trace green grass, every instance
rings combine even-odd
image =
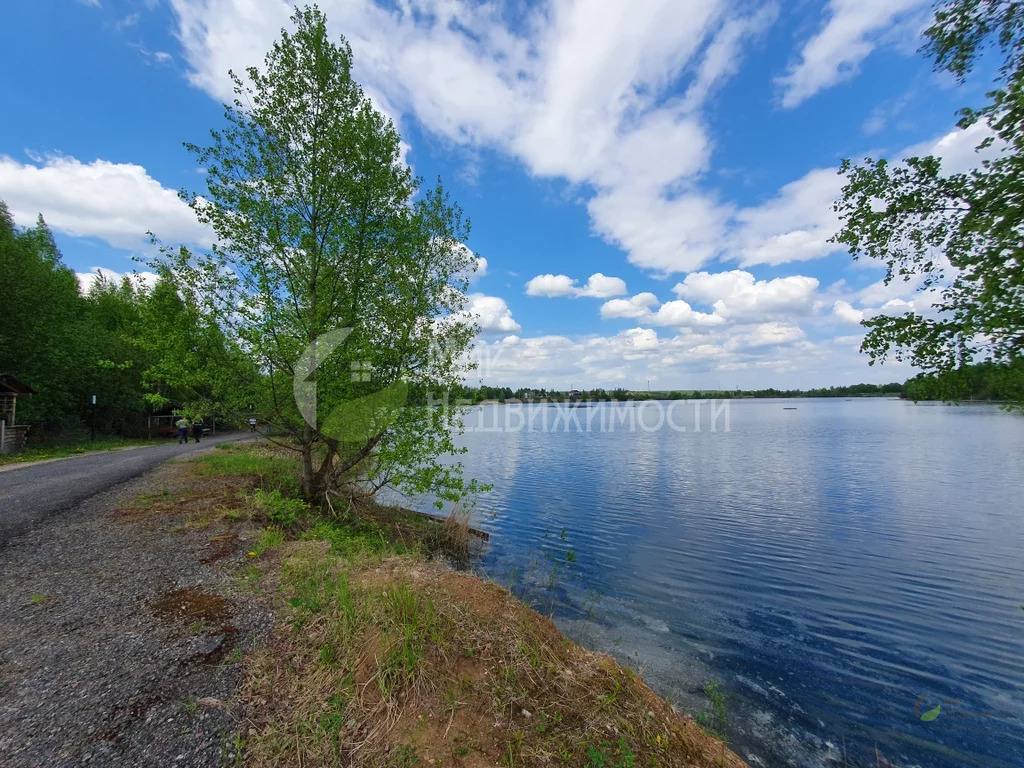
[[[308,540],[322,540],[330,542],[332,553],[351,560],[367,557],[382,557],[410,553],[409,549],[398,542],[390,540],[380,528],[370,523],[348,524],[322,519],[316,522],[311,529],[303,533],[302,538]]]
[[[253,547],[250,551],[251,556],[258,557],[268,550],[273,548],[280,547],[284,542],[284,534],[279,528],[269,527],[262,530]]]
[[[249,476],[255,478],[259,487],[264,490],[272,493],[276,491],[285,497],[297,497],[299,489],[299,467],[297,458],[267,449],[255,449],[249,446],[239,446],[232,444],[228,449],[222,444],[219,450],[198,458],[195,462],[203,473],[209,476]]]
[[[310,506],[302,500],[285,496],[277,489],[268,492],[261,489],[256,489],[249,502],[257,512],[267,518],[270,522],[283,528],[288,528],[292,526],[301,518],[307,517],[310,512]]]
[[[117,450],[128,447],[135,447],[157,445],[168,441],[154,440],[149,440],[142,438],[102,438],[95,441],[84,441],[68,444],[32,448],[17,454],[8,454],[0,455],[0,465],[14,464],[74,456],[88,453]]]

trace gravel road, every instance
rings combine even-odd
[[[172,457],[192,453],[216,443],[247,438],[249,433],[235,432],[204,438],[201,443],[178,444],[176,440],[169,440],[167,445],[150,446],[116,451],[108,451],[25,465],[6,465],[0,468],[0,549],[16,536],[49,517],[69,509],[98,492],[115,486],[155,468]]]
[[[242,654],[259,644],[272,625],[274,614],[264,598],[250,590],[239,575],[251,559],[245,557],[256,531],[254,524],[228,519],[214,508],[231,492],[230,480],[193,475],[185,462],[169,463],[143,476],[124,481],[176,453],[177,445],[49,463],[2,473],[4,514],[30,503],[33,511],[21,517],[24,531],[0,547],[0,767],[5,768],[54,768],[124,766],[211,768],[234,765],[240,758],[233,736],[243,719],[238,704]],[[172,499],[183,492],[184,499],[161,508],[138,501],[140,494]],[[103,480],[119,484],[75,504],[74,499]]]

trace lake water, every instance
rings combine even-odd
[[[931,768],[1024,766],[1024,418],[988,405],[921,405],[882,399],[799,399],[694,403],[604,404],[574,409],[544,405],[479,406],[466,415],[467,473],[494,486],[479,505],[474,524],[492,533],[482,569],[554,618],[569,636],[643,670],[645,679],[686,713],[709,709],[701,686],[716,679],[727,699],[729,744],[754,766],[830,766],[875,764],[875,748],[895,765]],[[918,717],[938,704],[942,713],[929,723]]]

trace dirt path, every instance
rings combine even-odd
[[[240,716],[233,705],[241,673],[240,656],[268,631],[272,621],[271,609],[238,578],[253,529],[216,513],[200,519],[166,502],[190,486],[188,464],[171,464],[90,498],[0,547],[0,766],[218,766],[234,764],[237,751],[231,740]],[[138,496],[148,493],[165,502],[155,513],[149,500],[139,505]],[[210,481],[191,493],[210,493]],[[133,512],[118,511],[118,506],[135,503]],[[220,503],[231,497],[222,484]]]

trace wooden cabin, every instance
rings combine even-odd
[[[9,453],[23,450],[28,426],[19,426],[15,424],[17,398],[20,396],[36,394],[36,391],[10,374],[0,374],[0,453]]]

